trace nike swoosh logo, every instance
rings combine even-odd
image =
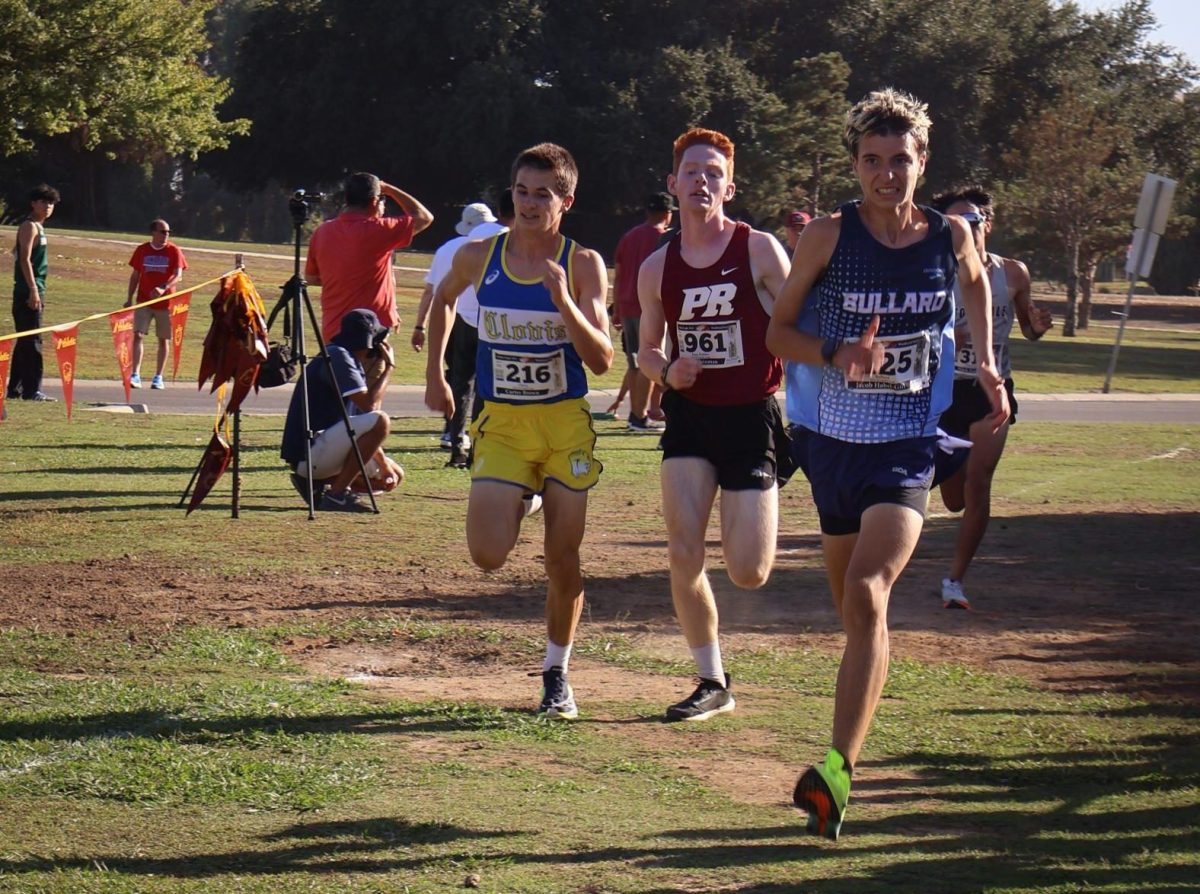
[[[485,280],[485,285],[489,285],[495,282],[498,278],[500,274],[500,270],[493,270],[488,276]]]
[[[730,268],[726,269],[722,269],[721,274],[723,276],[729,275],[731,273],[737,270],[738,268],[737,266]]]

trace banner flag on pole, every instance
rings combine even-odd
[[[173,360],[172,382],[177,379],[185,330],[190,305],[191,291],[172,296],[168,303],[168,307],[171,326],[171,332]]]
[[[0,421],[3,421],[4,417],[3,408],[7,390],[8,373],[12,355],[12,349],[15,339],[7,339],[0,342]]]
[[[131,309],[109,315],[109,319],[116,356],[125,393],[126,403],[131,401],[131,376],[133,367],[132,352],[134,317],[134,311]]]
[[[68,421],[71,417],[73,394],[73,383],[76,371],[75,364],[76,358],[78,323],[67,328],[52,331],[52,335],[61,378]]]

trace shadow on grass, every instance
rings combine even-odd
[[[297,824],[263,837],[264,847],[175,858],[144,858],[115,855],[99,855],[66,859],[48,859],[0,860],[0,874],[94,869],[101,864],[110,873],[181,878],[207,878],[225,875],[266,875],[306,873],[380,873],[419,868],[446,859],[441,856],[410,858],[381,856],[394,849],[404,852],[415,846],[463,846],[468,843],[520,836],[520,831],[479,830],[441,822],[412,823],[402,819],[380,817],[371,819]],[[282,847],[271,847],[283,842],[294,842]]]
[[[394,734],[438,734],[506,732],[548,722],[536,718],[532,712],[456,703],[417,706],[401,704],[390,710],[296,716],[255,714],[205,719],[183,719],[167,710],[119,711],[27,721],[0,720],[0,741],[40,740],[129,739],[167,740],[182,744],[221,744],[230,734],[277,733],[296,735],[328,733],[389,735]]]

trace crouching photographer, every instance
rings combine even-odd
[[[311,444],[312,476],[318,511],[372,512],[371,506],[356,495],[368,488],[377,492],[393,490],[403,478],[403,469],[383,453],[382,446],[390,431],[390,418],[380,409],[395,358],[387,338],[388,332],[372,310],[356,309],[343,316],[338,334],[326,345],[326,352],[307,365],[309,420],[313,436]],[[291,482],[307,502],[308,470],[305,459],[304,383],[298,383],[290,402],[281,445],[281,456],[292,469]],[[338,402],[342,399],[370,480],[363,483],[357,459]],[[378,360],[383,372],[368,385],[364,366]],[[329,387],[331,375],[337,389]]]

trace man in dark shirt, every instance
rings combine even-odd
[[[403,478],[403,469],[384,454],[381,447],[390,431],[390,419],[380,408],[395,360],[386,338],[388,331],[371,310],[359,308],[348,312],[342,319],[339,332],[326,347],[326,356],[317,357],[306,368],[310,428],[314,433],[311,445],[312,479],[324,491],[317,508],[324,511],[371,512],[370,506],[358,500],[353,487],[393,490]],[[293,469],[292,482],[306,499],[308,470],[305,454],[305,435],[302,384],[293,393],[284,428],[281,456]],[[357,460],[337,401],[341,397],[371,481],[362,483]],[[363,363],[377,356],[382,360],[383,373],[368,386]],[[336,393],[330,386],[330,374],[336,384]]]
[[[52,215],[60,195],[53,187],[43,184],[32,190],[29,196],[30,212],[18,229],[14,252],[15,261],[12,312],[17,332],[41,329],[45,299],[48,256],[44,222]],[[54,400],[41,391],[43,367],[41,334],[18,337],[12,352],[10,372],[6,397],[35,401]]]

